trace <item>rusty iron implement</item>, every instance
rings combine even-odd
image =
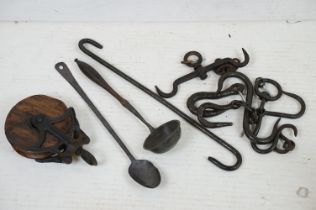
[[[202,80],[206,79],[208,75],[207,74],[208,72],[213,71],[217,74],[220,75],[238,70],[238,68],[246,66],[249,62],[249,56],[245,49],[242,49],[244,56],[244,61],[242,62],[236,58],[229,58],[217,59],[212,63],[206,66],[201,65],[203,59],[201,54],[196,51],[191,51],[185,54],[182,63],[194,69],[194,71],[183,76],[177,79],[173,83],[173,87],[171,92],[167,93],[161,91],[156,85],[155,87],[158,94],[162,97],[166,98],[170,98],[176,95],[179,85],[188,81],[194,78],[198,77]],[[196,56],[197,60],[189,59]]]
[[[115,67],[86,48],[85,45],[89,44],[97,48],[102,49],[102,45],[95,41],[91,39],[81,39],[78,45],[81,50],[82,51],[89,56],[127,81],[147,94],[168,108],[186,121],[194,127],[215,141],[233,154],[236,158],[236,162],[232,165],[228,165],[224,164],[218,160],[213,157],[208,157],[208,160],[220,168],[227,171],[233,171],[239,168],[242,162],[242,158],[240,152],[231,145],[213,133],[208,130],[195,120],[190,117],[173,105],[167,101],[163,99],[163,98],[146,87],[123,72]]]
[[[131,163],[128,170],[130,176],[137,182],[143,186],[150,188],[154,188],[158,186],[161,180],[160,174],[158,170],[150,161],[146,160],[139,160],[134,157],[128,149],[124,143],[109,123],[103,116],[83,90],[75,79],[65,63],[61,62],[55,65],[55,68],[60,74],[77,92],[87,104],[108,131],[113,137],[128,157],[130,159]]]
[[[141,114],[129,102],[113,89],[95,69],[90,65],[82,61],[75,59],[75,61],[78,65],[80,69],[84,74],[86,76],[91,80],[100,86],[108,92],[121,103],[121,105],[131,112],[147,126],[150,131],[150,135],[146,139],[143,146],[146,149],[156,153],[161,153],[165,152],[169,150],[175,146],[179,139],[181,134],[180,123],[178,120],[172,120],[165,123],[156,128],[155,128],[143,118]]]
[[[306,107],[304,100],[299,96],[293,93],[287,92],[282,89],[279,83],[274,80],[267,78],[258,77],[253,85],[248,77],[244,74],[240,72],[228,72],[219,78],[217,91],[213,92],[201,92],[193,94],[188,100],[187,104],[191,112],[197,115],[200,122],[206,127],[212,128],[233,125],[229,122],[211,122],[205,119],[205,117],[211,117],[221,114],[230,109],[237,109],[244,106],[243,129],[244,133],[250,141],[252,147],[257,153],[266,154],[274,151],[281,154],[285,154],[294,149],[295,143],[282,134],[282,131],[287,128],[292,130],[295,137],[297,134],[297,128],[291,124],[284,124],[279,126],[280,118],[286,118],[295,119],[300,117],[305,113]],[[265,109],[266,103],[278,100],[283,94],[297,101],[300,105],[299,111],[295,113],[289,113],[270,111]],[[262,124],[262,121],[265,116],[270,116],[279,118],[274,124],[271,134],[266,137],[257,137]],[[216,99],[233,95],[237,95],[239,93],[243,100],[232,100],[229,104],[221,105],[209,102],[204,103],[197,107],[194,105],[198,100],[205,99]],[[237,82],[228,88],[222,91],[223,83],[229,78],[236,78],[244,82],[244,86]],[[277,92],[273,95],[268,90],[262,90],[267,83],[274,86]],[[258,97],[260,101],[260,105],[258,107],[254,107],[252,103],[254,95]],[[246,89],[246,99],[243,98],[242,93]],[[261,145],[265,145],[265,147],[258,147]]]

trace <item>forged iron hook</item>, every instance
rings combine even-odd
[[[233,109],[237,109],[241,107],[243,102],[242,101],[234,100],[228,104],[224,105],[220,105],[212,103],[205,103],[199,106],[197,114],[199,122],[204,126],[210,128],[217,128],[229,126],[231,126],[234,124],[231,122],[211,122],[207,120],[203,117],[205,112],[208,111],[214,116],[218,115],[228,110]],[[209,110],[209,109],[213,109],[214,110]]]
[[[261,154],[267,154],[273,151],[275,151],[281,154],[284,154],[294,149],[295,145],[295,143],[294,142],[283,135],[282,132],[285,128],[289,128],[293,130],[294,134],[294,136],[297,136],[298,131],[296,127],[297,126],[295,126],[291,124],[284,124],[279,127],[276,135],[271,144],[268,148],[264,149],[260,149],[255,143],[251,143],[252,148],[257,152]],[[277,148],[277,144],[280,138],[284,140],[283,149],[281,149]],[[288,145],[290,146],[287,146]]]
[[[283,90],[279,83],[274,80],[266,78],[262,78],[260,77],[256,79],[254,87],[254,90],[257,96],[261,99],[267,101],[274,101],[280,98],[281,98],[282,94],[286,95],[292,98],[297,101],[300,105],[300,109],[297,113],[291,114],[287,113],[270,111],[264,110],[264,115],[286,118],[295,119],[300,117],[304,114],[306,109],[306,105],[303,99],[299,96],[293,93],[287,92]],[[272,96],[266,91],[261,92],[260,89],[267,83],[269,83],[273,85],[277,90],[277,94],[274,96]]]
[[[254,135],[258,134],[261,126],[263,117],[266,116],[282,117],[286,118],[290,118],[292,119],[301,117],[304,114],[306,107],[304,100],[299,96],[295,94],[287,92],[282,90],[282,88],[279,83],[274,80],[266,78],[264,78],[258,77],[260,78],[256,78],[254,86],[254,91],[257,96],[261,99],[261,103],[259,107],[259,108],[253,110],[252,116],[255,127],[253,130]],[[288,96],[293,98],[299,102],[300,106],[300,111],[294,114],[283,113],[281,112],[276,112],[268,111],[264,109],[266,102],[271,101],[275,101],[282,97],[282,93]],[[260,91],[260,88],[263,88],[266,83],[268,83],[272,85],[276,88],[277,92],[278,93],[273,96],[267,91]],[[280,134],[280,139],[284,140],[286,145],[287,144],[292,146],[290,146],[293,150],[295,146],[294,142],[288,139],[281,133]],[[284,151],[279,150],[282,152],[280,153],[284,153]],[[285,153],[289,152],[285,151]]]
[[[185,54],[184,58],[182,62],[184,64],[190,67],[194,68],[194,71],[183,76],[175,80],[172,85],[172,89],[171,92],[167,93],[162,91],[156,86],[155,87],[157,92],[160,96],[165,98],[169,98],[173,97],[177,93],[179,85],[192,79],[198,77],[202,80],[206,79],[207,77],[207,73],[210,71],[214,71],[217,75],[222,75],[229,72],[233,72],[237,70],[238,68],[246,66],[249,62],[249,56],[245,49],[243,47],[242,49],[244,56],[244,60],[242,63],[239,59],[235,58],[230,58],[216,59],[213,63],[203,67],[201,64],[202,60],[202,58],[201,54],[196,51],[191,51]],[[190,55],[191,56],[195,56],[199,59],[197,61],[193,61],[189,60]]]
[[[241,80],[245,83],[246,89],[247,91],[245,105],[247,107],[244,111],[243,124],[243,129],[245,134],[252,143],[261,144],[265,144],[272,141],[274,138],[276,134],[277,130],[278,120],[274,125],[274,127],[271,134],[267,137],[263,138],[257,137],[250,128],[250,125],[254,123],[251,122],[251,115],[254,113],[248,109],[252,107],[252,102],[254,89],[252,84],[248,77],[242,73],[238,72],[231,72],[225,74],[221,76],[218,82],[218,88],[216,92],[218,92],[218,93],[222,90],[223,84],[226,79],[231,77],[240,79]]]
[[[91,39],[81,39],[78,45],[81,51],[82,51],[89,56],[121,77],[147,94],[168,108],[186,121],[194,127],[215,141],[233,154],[236,158],[236,162],[232,165],[226,165],[216,159],[212,157],[208,157],[208,160],[220,168],[227,171],[233,171],[239,168],[242,162],[242,158],[240,152],[231,145],[207,129],[173,105],[143,85],[126,74],[110,64],[104,60],[100,57],[93,53],[84,46],[87,44],[91,44],[97,48],[102,49],[102,45],[95,41]]]
[[[279,137],[282,141],[283,139],[283,143],[282,147],[284,148],[280,148],[276,147],[275,150],[277,153],[281,154],[285,154],[293,150],[294,150],[295,146],[295,142],[291,140],[285,136],[281,133]],[[294,135],[296,136],[295,132]]]
[[[229,96],[234,95],[236,95],[243,91],[245,88],[245,86],[243,84],[239,83],[235,83],[226,89],[218,93],[216,92],[198,92],[193,94],[188,98],[187,102],[187,106],[191,113],[197,115],[198,107],[195,105],[198,101],[206,99],[218,99]],[[212,113],[207,110],[206,109],[203,113],[203,117],[209,117],[214,116]]]
[[[293,93],[288,92],[284,91],[282,91],[282,93],[290,97],[295,99],[299,103],[301,108],[300,109],[297,113],[293,114],[284,113],[280,112],[266,111],[265,114],[270,116],[281,117],[287,118],[294,119],[301,117],[305,112],[306,108],[306,105],[303,99],[299,96]]]
[[[282,95],[282,89],[279,83],[274,80],[266,78],[259,77],[257,78],[256,79],[254,85],[254,91],[257,96],[261,99],[263,99],[266,101],[275,101],[279,99]],[[265,91],[260,92],[260,88],[263,88],[265,84],[266,84],[268,83],[274,86],[277,90],[277,94],[274,96],[272,96],[269,92]]]

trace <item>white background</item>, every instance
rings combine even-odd
[[[18,155],[7,141],[4,132],[0,131],[0,210],[38,210],[43,209],[66,210],[141,209],[199,209],[316,209],[315,132],[315,108],[316,48],[315,1],[245,1],[238,1],[160,1],[90,1],[0,1],[0,67],[0,127],[4,127],[5,118],[11,107],[25,97],[36,94],[44,94],[58,98],[76,110],[81,127],[91,137],[91,143],[85,147],[95,155],[99,163],[98,167],[91,167],[79,159],[70,165],[56,164],[40,164]],[[104,45],[104,49],[95,51],[113,64],[151,88],[158,84],[163,90],[169,90],[172,80],[191,71],[180,63],[184,53],[190,50],[201,51],[206,65],[219,57],[242,57],[241,47],[245,48],[250,54],[250,63],[240,70],[253,80],[259,76],[272,78],[280,82],[284,90],[299,94],[304,98],[307,106],[306,114],[298,120],[282,120],[281,123],[292,123],[298,127],[299,133],[296,139],[291,132],[285,134],[295,140],[297,146],[293,152],[285,155],[275,154],[261,155],[253,152],[246,137],[240,137],[242,110],[230,112],[215,119],[221,121],[234,121],[233,127],[212,130],[237,148],[243,156],[243,163],[239,170],[232,172],[221,171],[206,160],[211,155],[228,164],[235,162],[232,155],[161,105],[83,54],[77,47],[78,40],[85,37],[93,38]],[[90,63],[155,126],[172,119],[180,119],[182,128],[182,138],[175,148],[167,153],[158,155],[142,149],[142,143],[148,133],[147,129],[110,96],[84,77],[73,62],[76,57]],[[127,171],[129,161],[112,138],[78,95],[54,69],[54,64],[60,61],[65,61],[77,79],[98,107],[137,157],[151,160],[159,169],[162,175],[162,183],[157,189],[145,189],[129,178]],[[181,86],[177,96],[168,100],[189,114],[185,106],[185,99],[196,91],[216,90],[218,76],[210,72],[208,79],[203,81],[195,79]],[[286,97],[280,102],[266,107],[269,109],[294,112],[298,105]],[[305,197],[297,191],[301,188],[307,189],[308,193]],[[266,130],[271,129],[271,120],[265,123]]]
[[[171,0],[136,0],[132,1],[124,0],[56,0],[29,0],[25,1],[21,0],[0,0],[0,20],[53,21],[104,21],[109,22],[113,21],[144,22],[156,22],[183,21],[187,22],[206,21],[266,21],[277,20],[281,21],[288,20],[292,21],[309,20],[315,20],[316,16],[316,4],[314,0],[250,0]]]

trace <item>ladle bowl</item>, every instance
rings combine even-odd
[[[143,146],[145,150],[149,150],[156,153],[163,153],[169,150],[174,147],[180,138],[181,133],[180,122],[181,121],[176,120],[172,120],[170,121],[165,123],[160,126],[152,131],[145,141]]]

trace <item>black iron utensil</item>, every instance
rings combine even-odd
[[[101,44],[91,39],[81,39],[78,44],[80,50],[107,68],[121,77],[153,98],[168,108],[186,121],[194,127],[215,141],[233,154],[236,158],[236,162],[232,165],[226,165],[221,162],[213,157],[209,156],[208,160],[220,168],[227,171],[233,171],[239,168],[242,162],[242,158],[240,152],[231,145],[210,131],[195,120],[190,117],[186,114],[151,90],[143,85],[142,84],[123,72],[106,61],[86,48],[85,45],[88,44],[100,49],[104,48]]]
[[[183,76],[175,80],[172,85],[172,91],[168,93],[161,90],[156,86],[155,87],[157,92],[161,97],[168,98],[175,96],[178,91],[179,86],[184,83],[194,78],[198,77],[202,80],[204,80],[208,77],[207,72],[214,71],[217,75],[222,75],[229,72],[234,72],[238,70],[238,69],[247,65],[249,61],[249,56],[245,49],[242,48],[244,56],[244,62],[236,58],[229,58],[217,59],[212,63],[208,65],[204,66],[201,65],[203,58],[199,52],[195,51],[191,51],[185,54],[182,63],[194,69],[194,71]],[[191,60],[191,58],[196,56],[197,60]]]
[[[167,151],[171,149],[177,143],[179,139],[181,134],[180,123],[178,120],[172,120],[161,125],[157,128],[155,128],[143,118],[141,114],[124,98],[112,88],[96,70],[90,65],[85,62],[75,59],[75,61],[78,65],[81,71],[91,80],[100,86],[108,92],[120,102],[123,107],[124,107],[132,113],[146,125],[150,131],[149,135],[146,139],[143,146],[146,149],[156,153],[162,153]]]
[[[160,174],[158,170],[150,161],[146,160],[137,160],[130,152],[126,146],[117,134],[113,129],[109,123],[95,106],[80,86],[73,76],[66,64],[62,62],[55,64],[55,68],[64,78],[78,93],[88,105],[98,118],[104,126],[114,138],[129,158],[131,162],[128,170],[130,175],[135,181],[144,186],[149,188],[153,188],[157,187],[160,183],[161,179]]]

